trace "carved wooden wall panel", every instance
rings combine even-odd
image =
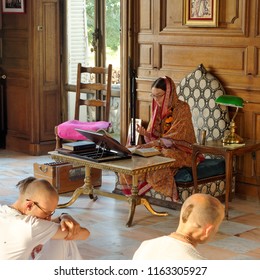
[[[233,30],[230,32],[234,33],[238,33],[235,35],[247,35],[247,29],[249,21],[248,12],[249,14],[249,1],[247,0],[229,0],[231,1],[220,0],[220,6],[219,4],[220,14],[220,22],[219,26],[222,27],[226,27],[227,30]],[[226,31],[225,29],[225,34],[227,34]]]
[[[160,8],[161,10],[161,14],[166,16],[161,18],[161,25],[160,31],[174,30],[174,29],[183,27],[182,26],[182,5],[180,5],[180,1],[178,0],[163,0],[159,1],[161,2]]]
[[[258,0],[256,1],[255,10],[255,19],[256,17],[255,23],[256,21],[255,30],[255,36],[258,37],[260,36],[260,1]]]
[[[138,4],[140,4],[139,8],[141,17],[140,18],[140,31],[146,33],[150,33],[152,32],[153,18],[152,7],[153,9],[153,1],[151,0],[143,0]]]
[[[254,60],[255,62],[255,70],[256,68],[255,72],[255,76],[256,74],[259,78],[260,72],[260,48],[258,47],[259,48],[255,48],[255,51],[256,55]]]
[[[140,67],[146,67],[151,68],[153,67],[152,62],[152,54],[154,53],[153,50],[153,45],[151,44],[141,44],[140,47]]]
[[[242,75],[245,71],[245,57],[246,49],[244,48],[218,47],[213,46],[209,47],[205,46],[196,46],[196,48],[186,45],[175,46],[173,45],[162,45],[161,48],[162,66],[161,64],[162,71],[165,67],[167,69],[171,68],[176,69],[176,67],[194,67],[194,65],[199,65],[203,60],[203,64],[209,67],[213,66],[219,70],[217,71],[231,72],[232,70],[232,74],[237,74]],[[234,61],[234,55],[237,58]]]

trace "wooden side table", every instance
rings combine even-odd
[[[72,163],[75,166],[85,166],[85,174],[84,185],[76,189],[73,194],[70,200],[66,203],[58,205],[58,208],[61,208],[69,206],[75,202],[80,195],[85,194],[89,195],[89,197],[95,201],[97,199],[97,195],[105,196],[122,200],[127,200],[129,203],[129,214],[128,219],[126,226],[130,227],[134,216],[136,206],[141,204],[145,206],[149,212],[155,215],[164,216],[169,214],[165,212],[158,212],[153,209],[147,199],[143,198],[138,195],[138,175],[143,174],[147,172],[173,166],[175,161],[174,159],[159,156],[155,156],[146,158],[138,156],[133,156],[129,159],[124,159],[104,162],[100,163],[80,158],[73,157],[68,155],[59,154],[58,152],[54,151],[49,153],[54,160],[59,161]],[[93,187],[91,182],[91,178],[90,174],[91,168],[103,169],[125,174],[132,176],[132,187],[130,196],[124,196],[110,192],[104,191]]]
[[[228,220],[229,195],[230,196],[232,182],[233,172],[233,156],[240,156],[246,153],[252,153],[253,157],[256,151],[260,150],[260,141],[249,140],[245,140],[245,145],[236,148],[232,148],[232,144],[230,147],[224,146],[221,140],[214,140],[212,141],[208,141],[203,145],[195,144],[193,145],[192,166],[192,170],[195,190],[199,189],[198,188],[197,175],[197,167],[196,160],[197,156],[201,153],[205,154],[220,155],[224,157],[225,159],[226,186],[225,197],[225,215]]]

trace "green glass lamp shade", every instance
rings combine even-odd
[[[234,120],[238,112],[239,108],[243,108],[244,106],[244,100],[241,98],[236,96],[228,95],[222,95],[217,98],[215,102],[218,104],[226,106],[235,107],[236,109],[236,111],[230,123],[229,128],[229,134],[222,139],[222,142],[225,144],[239,144],[244,142],[243,138],[236,134],[235,131],[236,126]]]
[[[241,98],[236,96],[226,95],[222,95],[217,98],[215,102],[218,104],[226,106],[228,106],[242,108],[244,107],[244,100]]]

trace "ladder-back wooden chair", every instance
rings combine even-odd
[[[107,68],[101,67],[84,67],[79,62],[77,70],[77,78],[76,91],[75,104],[74,119],[65,122],[55,127],[56,143],[56,149],[62,148],[62,141],[72,141],[85,140],[84,136],[77,132],[74,128],[84,129],[86,130],[97,131],[101,129],[108,130],[111,126],[111,122],[109,122],[109,118],[111,97],[112,71],[112,66],[110,63]],[[87,119],[83,121],[80,120],[81,114],[80,115],[82,105],[88,109],[85,111]],[[95,115],[93,118],[93,111]]]
[[[84,67],[79,62],[77,70],[77,78],[76,91],[75,104],[74,119],[65,122],[55,127],[56,143],[56,151],[62,147],[62,142],[67,141],[73,141],[86,140],[84,136],[77,132],[75,128],[94,131],[97,131],[101,129],[108,130],[111,126],[111,122],[109,122],[109,118],[111,97],[112,73],[112,66],[110,63],[107,68],[101,67]],[[91,168],[91,172],[92,184],[95,188],[101,186],[102,182],[102,173],[100,169]],[[87,108],[86,114],[87,120],[84,121],[80,120],[80,108],[83,106]],[[91,116],[91,109],[95,111],[95,117]]]

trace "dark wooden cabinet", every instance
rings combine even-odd
[[[55,0],[49,1],[45,0],[26,0],[26,13],[22,14],[2,14],[2,53],[1,66],[6,73],[7,115],[7,127],[6,148],[35,155],[45,154],[49,151],[54,149],[55,143],[54,127],[59,123],[61,114],[60,110],[61,72],[61,15],[60,10],[61,0]]]
[[[4,70],[0,69],[0,148],[5,148],[6,144],[6,139],[7,125],[6,98],[6,88],[5,86],[6,76],[3,71]]]

